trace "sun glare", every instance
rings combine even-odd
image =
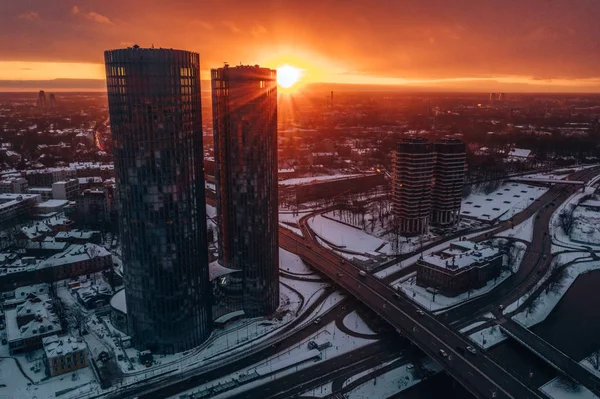
[[[288,89],[295,85],[300,79],[302,74],[302,70],[298,68],[288,65],[284,65],[284,66],[277,68],[277,82],[283,89]]]

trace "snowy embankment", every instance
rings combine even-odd
[[[574,264],[564,269],[560,276],[560,280],[553,286],[543,291],[541,295],[537,298],[523,311],[512,318],[527,328],[544,321],[578,277],[591,271],[600,269],[600,261],[591,261],[589,262]]]
[[[512,228],[504,231],[495,235],[495,237],[512,238],[523,240],[531,243],[533,238],[534,229],[534,225],[537,215],[537,213],[523,222]]]
[[[497,219],[504,220],[509,219],[529,206],[537,199],[547,192],[549,188],[534,186],[522,183],[509,182],[504,184],[489,194],[480,193],[468,195],[462,202],[460,215],[484,221],[489,221]]]
[[[588,389],[584,386],[567,379],[561,376],[555,378],[540,388],[540,390],[553,399],[597,399],[597,397]],[[600,377],[600,370],[592,365],[591,359],[595,358],[596,354],[592,354],[587,358],[578,363],[582,365],[598,377]]]
[[[326,218],[320,215],[309,219],[308,224],[315,234],[338,248],[360,253],[364,253],[375,252],[383,254],[391,254],[391,246],[385,241],[366,233],[359,229]]]

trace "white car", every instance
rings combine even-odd
[[[439,352],[441,356],[445,358],[448,357],[447,353],[442,349],[440,349]]]
[[[476,354],[477,352],[475,348],[471,346],[467,346],[466,348],[468,352],[470,352],[472,354]]]

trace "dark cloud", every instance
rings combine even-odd
[[[241,60],[254,63],[257,53],[284,48],[307,51],[326,58],[336,65],[363,75],[425,79],[519,76],[534,76],[543,79],[584,79],[600,77],[600,25],[597,21],[600,10],[600,2],[596,0],[521,0],[517,1],[445,0],[200,0],[132,0],[124,1],[88,0],[77,5],[65,0],[32,0],[25,2],[9,1],[0,15],[0,60],[101,62],[104,49],[121,47],[121,42],[189,49],[200,52],[205,68],[220,64],[224,60]],[[19,17],[33,11],[44,18],[26,26]]]

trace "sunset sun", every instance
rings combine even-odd
[[[283,89],[288,89],[295,85],[300,79],[302,74],[302,70],[298,68],[288,65],[284,65],[284,66],[277,68],[277,82]]]

